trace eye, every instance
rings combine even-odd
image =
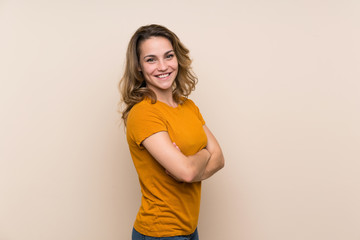
[[[174,54],[170,54],[165,57],[168,59],[172,59],[174,56]]]
[[[153,58],[149,58],[145,60],[147,61],[145,62],[151,63],[155,61],[155,59]]]

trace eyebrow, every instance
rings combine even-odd
[[[165,51],[164,56],[170,53],[170,52],[174,52],[174,50],[170,50],[166,52]],[[148,55],[144,56],[144,59],[148,57],[157,57],[154,55]]]

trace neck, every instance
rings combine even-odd
[[[170,106],[173,107],[177,107],[177,105],[178,105],[173,97],[172,92],[173,91],[154,91],[156,95],[158,101],[165,103]]]
[[[157,94],[157,100],[162,102],[172,107],[177,107],[178,104],[176,102],[172,96],[172,95],[169,97],[163,98],[165,97],[159,96]]]

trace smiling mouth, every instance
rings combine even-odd
[[[162,79],[167,77],[170,76],[171,73],[164,73],[166,74],[156,75],[155,74],[156,77]]]

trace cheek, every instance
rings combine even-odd
[[[150,65],[143,65],[143,67],[142,68],[144,73],[146,74],[150,74],[155,70],[154,66]]]
[[[176,60],[174,60],[171,65],[173,69],[176,69],[176,71],[179,67],[178,61]]]

